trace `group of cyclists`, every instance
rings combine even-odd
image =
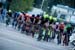
[[[58,21],[57,18],[53,18],[53,16],[49,16],[48,14],[44,14],[40,15],[41,14],[34,15],[36,14],[29,15],[28,13],[22,12],[14,12],[12,13],[10,9],[6,14],[5,21],[7,27],[9,24],[13,24],[12,25],[15,29],[19,29],[17,30],[22,32],[20,33],[23,33],[27,35],[31,35],[33,37],[37,36],[37,40],[40,41],[42,40],[45,41],[49,42],[55,40],[53,39],[57,38],[57,44],[62,44],[63,42],[63,45],[68,46],[69,44],[69,40],[72,33],[74,27],[69,23],[66,23],[62,21],[63,22]]]

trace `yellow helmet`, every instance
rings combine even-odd
[[[46,14],[45,13],[44,18],[48,18],[48,16],[50,15]]]
[[[57,21],[57,18],[54,17],[53,20],[56,21]]]
[[[52,19],[54,18],[51,16],[49,16],[50,21]]]

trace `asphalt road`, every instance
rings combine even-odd
[[[40,41],[42,42],[37,41],[36,39],[31,37],[32,36],[27,36],[23,34],[11,27],[11,25],[7,27],[4,25],[6,24],[0,23],[0,50],[69,50],[69,48],[65,46],[59,45],[58,45],[54,42],[46,42]]]

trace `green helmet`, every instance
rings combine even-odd
[[[67,28],[72,26],[70,25],[72,24],[67,24],[67,26],[66,24]]]

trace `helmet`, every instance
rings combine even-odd
[[[61,22],[61,24],[64,24],[64,22]]]
[[[48,14],[44,14],[44,18],[48,18],[49,15]]]
[[[55,22],[56,20],[57,22],[57,18],[53,18]]]
[[[8,10],[8,12],[13,12],[10,10]]]
[[[59,22],[56,22],[56,25],[59,25]]]
[[[53,19],[52,15],[51,17],[50,15],[49,19]]]
[[[34,13],[32,16],[33,17],[35,17]]]

